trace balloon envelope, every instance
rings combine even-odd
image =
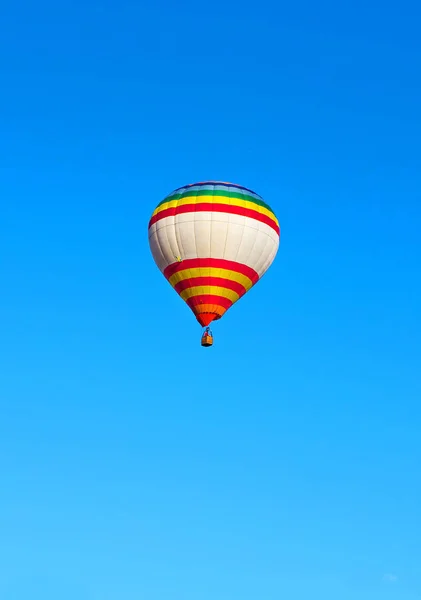
[[[257,193],[238,185],[224,182],[212,181],[187,185],[172,192],[154,210],[148,228],[150,249],[156,264],[169,282],[194,313],[199,323],[204,326],[219,318],[263,276],[273,262],[279,247],[280,235],[279,223],[273,211]]]

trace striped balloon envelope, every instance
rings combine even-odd
[[[177,189],[162,200],[155,209],[149,222],[149,244],[155,263],[172,286],[190,308],[202,326],[207,326],[213,321],[221,318],[228,309],[259,281],[271,265],[278,251],[280,236],[279,223],[273,211],[257,193],[239,185],[216,181],[207,181],[188,185]]]

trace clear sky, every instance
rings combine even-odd
[[[1,600],[419,600],[421,596],[421,266],[421,74],[420,9],[417,2],[268,2],[162,2],[78,0],[15,2],[0,5],[0,273],[1,279],[0,410],[0,596]],[[177,186],[206,179],[228,180],[254,189],[271,205],[280,220],[282,235],[278,258],[263,279],[214,326],[215,344],[211,350],[200,348],[201,326],[156,268],[149,251],[146,226],[155,205]]]

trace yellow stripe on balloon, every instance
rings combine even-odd
[[[180,206],[192,204],[192,205],[205,203],[216,204],[226,204],[256,211],[269,217],[279,225],[279,223],[273,212],[258,204],[253,202],[225,196],[210,195],[208,196],[192,196],[166,202],[158,206],[153,213],[152,217],[164,210]]]
[[[226,288],[217,286],[213,286],[197,286],[189,288],[181,292],[180,295],[183,300],[187,300],[193,297],[203,295],[211,295],[223,297],[228,299],[233,302],[235,302],[239,299],[239,295],[235,292]]]
[[[246,276],[231,270],[209,267],[199,267],[197,268],[192,268],[179,271],[172,275],[169,279],[170,284],[174,287],[178,283],[187,279],[199,277],[218,277],[227,279],[239,283],[248,290],[253,286],[251,279]]]

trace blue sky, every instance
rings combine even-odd
[[[416,3],[309,3],[283,5],[273,2],[152,3],[130,2],[48,2],[0,4],[0,202],[1,343],[0,348],[0,597],[4,600],[234,600],[417,600],[421,594],[420,224],[421,48],[419,37],[420,10]],[[256,190],[273,207],[281,223],[281,244],[277,259],[265,277],[214,326],[215,346],[209,351],[199,347],[200,326],[154,265],[147,242],[147,224],[154,206],[175,187],[206,179],[230,180]]]

